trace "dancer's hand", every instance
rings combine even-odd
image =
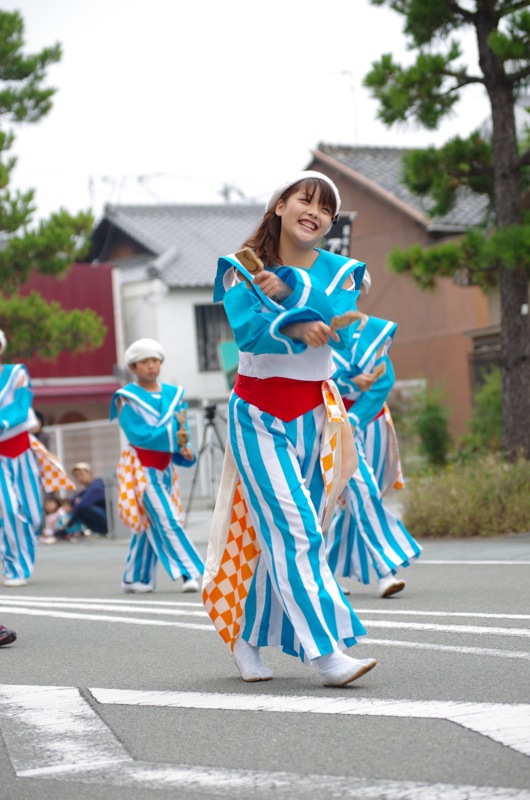
[[[292,292],[291,288],[273,272],[265,270],[254,276],[253,285],[259,286],[260,290],[268,297],[280,302],[290,296]]]
[[[191,461],[194,457],[193,452],[189,447],[185,446],[182,446],[179,451],[180,455],[184,457],[187,460]]]
[[[377,376],[370,373],[361,373],[352,379],[354,383],[361,392],[364,392],[369,390],[375,381]]]
[[[177,431],[177,441],[180,447],[183,447],[188,444],[189,438],[189,437],[188,433],[186,429],[181,429]]]
[[[308,322],[293,323],[280,329],[283,334],[293,339],[299,340],[311,347],[318,347],[329,344],[329,338],[339,342],[339,337],[337,333],[331,329],[332,328],[322,321],[312,321]]]

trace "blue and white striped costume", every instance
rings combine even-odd
[[[367,430],[381,411],[394,382],[394,371],[388,354],[397,328],[397,324],[370,316],[364,328],[357,330],[349,358],[340,353],[334,355],[336,366],[334,379],[345,400],[354,402],[348,413],[354,432],[359,466],[341,496],[327,536],[326,549],[331,568],[336,576],[351,577],[364,584],[370,583],[370,569],[380,579],[413,562],[420,555],[421,547],[411,536],[400,521],[384,506],[378,481],[367,458],[365,443]],[[380,364],[384,364],[385,371],[366,392],[360,392],[354,382],[356,375],[370,373]]]
[[[152,467],[142,468],[147,482],[143,496],[143,505],[149,524],[146,530],[139,534],[132,533],[123,579],[125,583],[143,583],[155,586],[158,559],[171,578],[198,578],[203,572],[203,561],[179,522],[179,511],[171,497],[172,464],[188,467],[194,464],[196,459],[188,460],[181,455],[177,435],[180,425],[175,415],[188,407],[183,401],[184,388],[161,383],[161,392],[149,392],[132,382],[114,393],[111,403],[110,420],[115,419],[119,415],[119,423],[129,443],[134,447],[171,454],[171,463],[163,470]],[[119,397],[123,403],[120,412],[117,407]]]
[[[366,460],[372,468],[381,492],[383,496],[392,489],[404,489],[404,482],[399,451],[399,445],[390,410],[385,402],[382,414],[378,415],[366,428],[364,444]]]
[[[43,518],[43,505],[38,460],[29,446],[24,452],[14,457],[0,456],[0,525],[1,529],[0,552],[3,564],[3,573],[6,578],[26,579],[30,577],[34,568],[36,536]],[[0,372],[0,447],[16,437],[30,431],[38,423],[31,407],[33,395],[28,371],[23,364],[2,365]]]
[[[326,497],[320,463],[321,441],[327,408],[322,404],[290,421],[285,421],[244,400],[233,391],[229,402],[228,425],[228,446],[234,459],[251,521],[261,550],[242,612],[241,635],[249,644],[260,646],[272,645],[305,661],[354,645],[365,630],[344,596],[327,563],[322,528],[322,518]],[[359,292],[342,288],[349,275],[360,288],[365,264],[324,251],[318,251],[318,256],[310,270],[285,267],[276,269],[278,276],[292,287],[292,293],[281,305],[268,298],[255,286],[250,288],[234,277],[233,266],[246,274],[234,255],[219,259],[214,300],[222,299],[240,351],[239,374],[253,379],[284,378],[302,381],[327,381],[333,369],[332,346],[311,348],[281,332],[280,328],[293,322],[322,320],[329,324],[332,317],[353,309]],[[351,327],[339,331],[341,341],[332,345],[340,348],[350,347]],[[216,531],[212,528],[204,585],[203,598],[208,584],[210,556]],[[225,501],[219,492],[218,505]]]

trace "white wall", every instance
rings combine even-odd
[[[150,282],[139,283],[122,285],[122,316],[124,332],[124,341],[126,346],[136,339],[146,337],[157,339],[164,346],[167,356],[163,366],[161,376],[163,381],[183,386],[186,391],[186,399],[199,401],[212,400],[220,401],[227,398],[229,393],[223,372],[199,372],[194,309],[195,305],[212,303],[212,289],[194,289],[172,290],[164,297],[154,302],[149,300],[151,286]]]

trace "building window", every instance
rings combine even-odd
[[[220,370],[217,347],[219,342],[234,339],[224,308],[222,304],[195,305],[195,313],[199,366],[199,371],[203,372]]]

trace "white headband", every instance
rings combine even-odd
[[[3,330],[0,330],[0,354],[3,353],[7,346],[7,340]]]
[[[124,357],[126,367],[136,362],[149,358],[156,358],[163,362],[165,358],[165,352],[160,343],[155,340],[148,338],[142,338],[132,343],[125,352]]]
[[[332,222],[337,221],[341,204],[341,200],[339,192],[336,186],[328,176],[316,171],[308,170],[300,172],[290,180],[278,186],[273,192],[267,203],[265,211],[267,212],[275,208],[278,201],[289,188],[301,181],[309,179],[316,179],[321,180],[328,184],[332,189],[334,193],[336,202],[336,212]]]

